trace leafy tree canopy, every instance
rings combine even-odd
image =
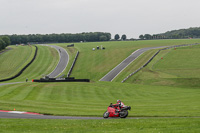
[[[23,44],[32,43],[48,43],[52,42],[57,43],[74,42],[86,41],[87,42],[104,41],[109,41],[111,39],[111,35],[110,33],[98,32],[90,32],[88,33],[83,33],[71,34],[67,33],[57,34],[38,34],[20,35],[15,35],[17,34],[11,35],[9,36],[11,41],[11,44],[16,44],[25,43]]]
[[[118,40],[120,38],[119,34],[116,34],[114,37],[115,40]]]
[[[121,38],[122,40],[126,40],[126,35],[124,33]]]

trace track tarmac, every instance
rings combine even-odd
[[[12,113],[4,112],[0,112],[0,118],[13,119],[13,118],[22,119],[70,119],[85,120],[96,120],[105,119],[102,117],[90,117],[68,116],[58,116],[46,115],[42,115],[28,114],[24,114]],[[170,118],[200,118],[200,116],[186,117],[174,117],[165,116],[161,117],[128,117],[124,119],[155,119]],[[116,118],[107,118],[110,119],[122,119],[118,117]]]

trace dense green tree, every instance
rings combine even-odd
[[[143,40],[145,38],[143,37],[145,36],[141,35],[138,37]]]
[[[126,40],[126,35],[124,33],[121,38],[122,40]]]
[[[11,44],[16,44],[25,43],[23,44],[32,43],[45,43],[56,42],[54,43],[61,42],[75,42],[86,41],[90,42],[95,41],[109,41],[111,39],[111,35],[110,33],[96,32],[88,32],[90,33],[86,33],[68,34],[63,33],[61,34],[47,34],[43,35],[39,34],[19,35],[14,34],[14,35],[9,36],[11,41]]]
[[[10,45],[11,44],[10,39],[8,36],[2,36],[1,38],[5,43],[6,47]]]
[[[115,40],[118,40],[120,38],[119,34],[116,34],[114,37]]]
[[[0,50],[5,49],[6,45],[6,44],[2,39],[1,37],[0,40]]]
[[[145,34],[144,37],[144,39],[148,40],[153,38],[152,37],[150,34]]]
[[[109,33],[104,33],[104,34],[107,38],[106,42],[107,41],[111,40],[111,34]]]
[[[107,41],[107,37],[105,35],[101,35],[99,39],[101,41]]]
[[[170,38],[174,39],[185,38],[191,38],[189,37],[195,38],[199,38],[200,36],[200,27],[193,27],[195,28],[182,29],[169,31],[161,34],[158,34],[158,38]]]

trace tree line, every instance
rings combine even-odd
[[[35,43],[59,43],[76,42],[81,42],[79,41],[86,42],[104,41],[109,41],[111,39],[111,35],[110,33],[98,32],[91,32],[87,33],[83,33],[71,34],[67,33],[57,34],[35,34],[23,35],[19,35],[13,34],[15,35],[9,35],[11,43],[12,44],[19,44],[24,43],[22,44]]]
[[[115,40],[119,40],[120,38],[119,34],[116,34],[114,37]],[[121,40],[126,40],[127,38],[125,34],[124,33],[121,37]]]
[[[150,34],[140,35],[139,38],[143,40],[146,39],[146,40],[155,39],[179,39],[194,38],[200,38],[200,27],[195,27],[193,28],[183,29],[168,31],[164,33],[151,35]]]
[[[9,45],[11,44],[10,39],[8,36],[0,36],[0,51],[4,49]]]

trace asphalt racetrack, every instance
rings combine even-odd
[[[58,52],[60,56],[60,60],[57,66],[54,70],[54,71],[49,74],[48,76],[51,78],[55,78],[56,77],[64,71],[67,66],[69,60],[69,56],[65,49],[61,47],[52,45],[43,45],[45,46],[49,46],[55,48]]]
[[[26,82],[15,82],[11,83],[1,83],[0,86],[12,84],[24,83]]]
[[[160,47],[151,47],[139,49],[134,52],[128,57],[124,60],[117,66],[113,69],[101,79],[98,81],[111,81],[121,72],[131,63],[136,59],[142,54],[147,51],[151,49],[156,49],[166,47],[168,46],[162,46]]]
[[[1,118],[10,119],[14,118],[21,119],[70,119],[85,120],[93,120],[104,119],[102,115],[102,117],[86,117],[70,116],[59,116],[43,115],[27,114],[10,113],[5,112],[0,112],[0,120]],[[125,118],[126,119],[152,119],[167,118],[200,118],[199,116],[189,117],[166,117],[162,116],[164,117],[129,117]],[[112,118],[106,118],[109,119],[124,119],[124,118],[114,117],[110,117]]]
[[[59,116],[43,115],[27,114],[10,113],[7,112],[0,112],[0,118],[14,118],[29,119],[103,119],[103,117],[81,117],[65,116]]]

